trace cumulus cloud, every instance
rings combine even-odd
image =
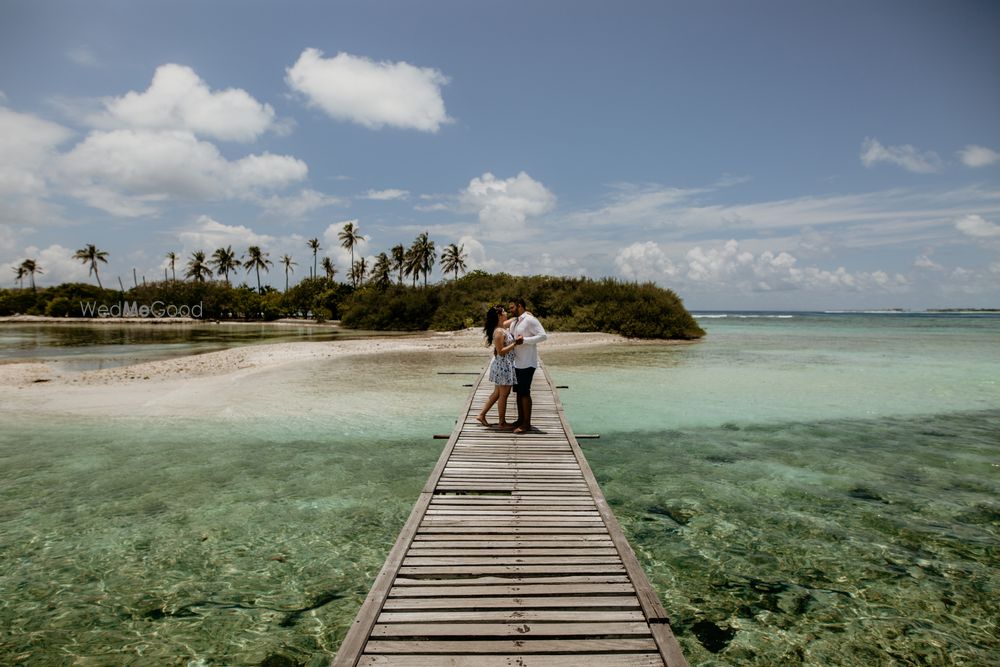
[[[990,239],[1000,238],[1000,226],[985,219],[978,215],[967,215],[955,221],[955,226],[959,231],[968,236],[973,238]]]
[[[816,267],[799,267],[797,258],[786,251],[765,250],[755,253],[743,248],[738,241],[732,239],[720,245],[696,246],[687,250],[682,256],[672,258],[658,243],[651,241],[632,244],[618,251],[615,262],[620,275],[631,280],[651,280],[696,291],[712,291],[725,290],[735,293],[767,292],[781,290],[829,291],[897,291],[909,285],[907,278],[899,274],[891,275],[884,271],[852,272],[841,266],[832,271]]]
[[[16,112],[0,105],[0,195],[42,195],[47,187],[41,169],[55,156],[57,147],[71,137],[72,133],[69,129],[29,114]]]
[[[480,221],[485,226],[484,233],[487,237],[499,238],[508,238],[523,235],[526,231],[527,218],[541,215],[554,209],[557,197],[541,183],[522,171],[516,177],[500,180],[488,172],[471,180],[468,186],[459,194],[459,205],[464,210],[477,213]]]
[[[63,221],[62,209],[48,201],[51,187],[47,174],[49,166],[58,154],[58,147],[73,135],[69,129],[33,115],[17,112],[0,105],[0,247],[12,248],[16,238],[28,227],[55,223]]]
[[[363,194],[361,198],[369,200],[384,201],[403,199],[409,198],[409,191],[400,189],[394,189],[374,190],[370,189]]]
[[[323,58],[323,51],[313,48],[304,50],[294,65],[287,69],[286,81],[290,88],[304,96],[310,106],[319,108],[334,119],[356,123],[372,129],[388,126],[436,133],[443,124],[453,122],[446,112],[440,89],[450,80],[437,69],[415,66],[405,62],[376,62],[368,58],[341,52],[333,58]]]
[[[276,237],[264,234],[258,234],[248,227],[241,225],[226,225],[206,215],[201,215],[192,226],[177,231],[177,236],[187,252],[202,250],[209,254],[219,247],[233,246],[237,252],[241,252],[251,245],[265,246],[274,242]]]
[[[988,166],[1000,162],[1000,153],[989,148],[976,145],[969,145],[959,152],[959,156],[961,160],[967,167],[976,168]]]
[[[914,173],[932,173],[940,171],[942,166],[939,156],[933,152],[920,153],[916,148],[910,145],[894,146],[883,146],[876,138],[866,138],[862,145],[860,158],[865,167],[870,168],[878,163],[883,162],[894,164]]]
[[[53,244],[43,248],[32,246],[26,247],[23,252],[23,258],[30,258],[35,260],[38,267],[44,272],[36,276],[36,285],[45,284],[49,285],[67,282],[86,282],[88,278],[88,268],[73,258],[75,251],[58,244]],[[102,276],[106,273],[102,269]]]
[[[244,90],[233,88],[214,92],[190,67],[174,64],[166,64],[157,68],[149,88],[143,92],[129,92],[123,96],[104,100],[104,111],[88,118],[94,126],[105,129],[170,130],[187,131],[200,136],[227,141],[250,142],[272,127],[276,127],[274,110],[270,105],[260,103]]]
[[[630,280],[641,281],[654,281],[677,276],[679,271],[677,266],[670,260],[657,243],[650,241],[645,242],[638,242],[619,250],[615,258],[615,265],[619,273],[624,277]]]
[[[260,190],[278,189],[305,178],[309,170],[304,162],[293,157],[268,154],[252,155],[233,161],[225,159],[215,145],[198,139],[190,132],[176,131],[116,130],[93,132],[59,160],[59,172],[73,195],[93,206],[119,216],[149,215],[157,211],[157,203],[172,197],[209,200],[232,198],[251,198]]]

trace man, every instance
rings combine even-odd
[[[517,316],[509,328],[515,340],[514,359],[516,382],[514,389],[516,395],[517,419],[514,423],[514,433],[525,433],[531,430],[532,401],[530,391],[533,375],[539,364],[537,344],[546,340],[547,336],[539,320],[526,310],[525,302],[521,297],[510,300],[508,312]]]

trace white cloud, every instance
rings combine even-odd
[[[349,203],[342,198],[326,194],[310,189],[303,189],[297,195],[286,196],[272,195],[266,198],[261,198],[256,201],[270,216],[285,219],[298,219],[316,210],[331,206],[343,206]]]
[[[56,148],[73,134],[69,129],[29,114],[19,113],[0,105],[0,195],[42,195],[46,190],[46,181],[43,168],[56,153]]]
[[[967,215],[955,221],[955,227],[962,233],[974,238],[981,238],[985,239],[1000,238],[1000,225],[988,221],[978,215]]]
[[[447,76],[435,69],[415,66],[405,62],[376,62],[370,59],[341,52],[333,58],[324,58],[322,51],[312,48],[304,50],[294,65],[287,70],[286,82],[293,90],[304,95],[309,105],[321,109],[334,119],[357,123],[369,128],[377,129],[387,126],[437,133],[442,124],[453,122],[447,115],[440,88],[450,82]]]
[[[306,164],[295,158],[270,154],[252,155],[233,161],[225,159],[214,144],[196,139],[191,133],[182,131],[158,132],[139,130],[117,130],[109,132],[94,132],[60,159],[59,171],[71,194],[93,206],[119,216],[151,215],[157,211],[156,204],[172,197],[207,200],[254,197],[259,190],[278,189],[305,178],[308,171]]]
[[[409,191],[400,189],[394,189],[374,190],[370,189],[363,194],[361,198],[370,200],[383,201],[405,199],[409,197]]]
[[[210,255],[216,248],[232,246],[237,253],[242,253],[251,245],[265,246],[275,242],[275,237],[264,234],[258,234],[248,227],[241,225],[226,225],[213,219],[206,215],[201,215],[192,226],[177,231],[177,237],[184,247],[184,256],[180,259],[187,261],[186,255],[194,251],[201,250]]]
[[[615,265],[619,273],[627,279],[643,282],[648,281],[654,281],[672,278],[678,275],[678,268],[661,249],[658,244],[652,241],[637,242],[619,250],[615,258]]]
[[[219,140],[247,142],[255,140],[259,135],[275,126],[275,112],[270,105],[260,103],[244,90],[232,88],[215,92],[189,67],[173,64],[166,64],[157,68],[149,88],[143,92],[130,92],[120,97],[104,100],[105,111],[88,119],[92,124],[103,129],[180,130]]]
[[[476,212],[483,227],[482,233],[489,238],[512,238],[524,235],[527,230],[526,222],[529,217],[539,216],[552,210],[556,203],[556,196],[541,183],[522,171],[516,177],[500,180],[489,172],[471,180],[467,188],[459,194],[459,205],[464,210]]]
[[[24,249],[23,257],[35,259],[37,264],[44,272],[36,277],[36,284],[52,285],[67,282],[85,282],[93,280],[92,276],[88,278],[89,267],[73,258],[75,251],[57,244],[53,244],[45,248],[30,246]],[[99,268],[102,276],[102,281],[107,282],[104,271],[105,265],[101,264]]]
[[[634,243],[617,251],[615,262],[620,276],[632,280],[650,280],[676,288],[681,288],[700,293],[725,291],[734,295],[783,290],[826,291],[900,291],[909,285],[908,279],[898,273],[893,275],[881,270],[852,272],[841,266],[832,271],[816,267],[799,267],[797,259],[785,250],[765,250],[755,253],[743,248],[738,241],[732,239],[719,245],[696,246],[673,258],[659,243],[651,241]]]
[[[876,138],[867,138],[863,141],[860,157],[863,164],[869,168],[880,162],[894,164],[914,173],[932,173],[940,171],[942,166],[939,156],[933,152],[919,153],[917,149],[911,145],[893,146],[883,146]]]
[[[12,247],[15,239],[26,227],[64,222],[61,209],[47,201],[51,187],[47,174],[48,168],[58,154],[58,147],[72,136],[72,132],[66,128],[33,115],[16,112],[0,105],[0,231],[0,247]]]
[[[915,268],[936,271],[943,271],[944,267],[930,258],[927,254],[921,254],[915,259],[914,264]]]
[[[959,156],[961,160],[967,167],[974,168],[984,167],[1000,162],[1000,153],[989,148],[976,145],[969,145],[959,152]]]

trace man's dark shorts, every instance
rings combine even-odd
[[[515,368],[516,383],[514,386],[514,393],[521,396],[530,396],[530,388],[534,373],[536,369],[532,366],[527,368]]]

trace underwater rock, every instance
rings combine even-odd
[[[864,487],[855,487],[848,492],[848,495],[852,498],[889,504],[889,501],[888,501],[876,493]]]
[[[653,505],[648,507],[644,510],[648,513],[667,517],[681,525],[687,525],[693,517],[695,513],[691,509],[687,508],[658,505]]]
[[[691,629],[701,644],[709,651],[713,653],[719,653],[727,647],[737,633],[737,630],[732,628],[724,628],[711,621],[705,620],[701,620],[694,624]]]
[[[260,667],[302,667],[302,663],[287,656],[280,654],[271,654],[264,659],[260,664]]]

